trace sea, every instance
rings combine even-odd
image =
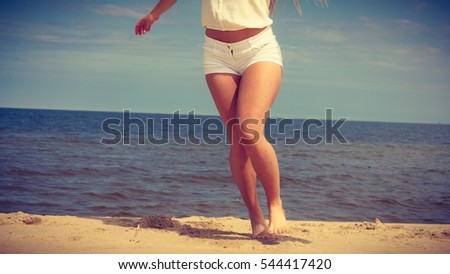
[[[247,219],[247,211],[231,176],[228,164],[229,145],[219,117],[186,113],[157,114],[153,113],[72,111],[0,108],[0,212],[7,213],[21,211],[34,214],[57,215],[139,217],[164,214],[174,217],[198,216],[213,217],[232,216]],[[347,120],[291,119],[271,118],[272,123],[266,126],[266,137],[271,141],[278,156],[281,178],[281,192],[288,219],[324,221],[373,221],[377,218],[384,222],[409,223],[450,223],[450,125],[432,124],[369,122]],[[258,183],[258,191],[263,209],[267,213],[263,189]]]

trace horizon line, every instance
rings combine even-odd
[[[55,108],[52,108],[24,107],[0,106],[0,109],[8,109],[31,110],[36,110],[59,111],[75,111],[88,112],[121,113],[125,110],[132,110],[129,108],[123,108],[121,111],[117,110],[104,110],[82,109]],[[434,125],[440,125],[449,126],[450,122],[422,122],[400,121],[392,121],[370,120],[354,120],[347,116],[347,122],[354,122],[377,123],[384,123],[401,124]],[[132,113],[141,114],[157,114],[168,115],[174,113],[166,112],[168,113],[156,112],[134,111]],[[302,118],[294,117],[296,118],[288,117],[272,117],[270,118],[277,119],[293,119],[304,120],[313,118],[317,117]],[[213,116],[220,117],[219,114],[197,114],[195,115],[204,116]],[[172,111],[174,112],[181,109],[179,109]],[[333,119],[333,121],[338,120],[339,119]],[[321,120],[327,120],[325,119],[318,119]],[[195,110],[196,109],[190,109]]]

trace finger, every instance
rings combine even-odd
[[[151,27],[151,24],[146,24],[144,30],[145,32],[149,32]]]
[[[140,22],[136,25],[135,30],[136,35],[141,35],[142,31],[142,26],[141,22]]]

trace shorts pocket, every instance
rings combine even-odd
[[[214,49],[214,46],[209,44],[204,43],[203,45],[203,49],[206,54],[206,52],[213,53]]]

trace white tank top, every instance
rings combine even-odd
[[[273,22],[269,15],[270,15],[269,7],[270,5],[270,0],[202,0],[202,25],[207,28],[218,30],[239,30],[247,28],[262,28],[271,25]]]

